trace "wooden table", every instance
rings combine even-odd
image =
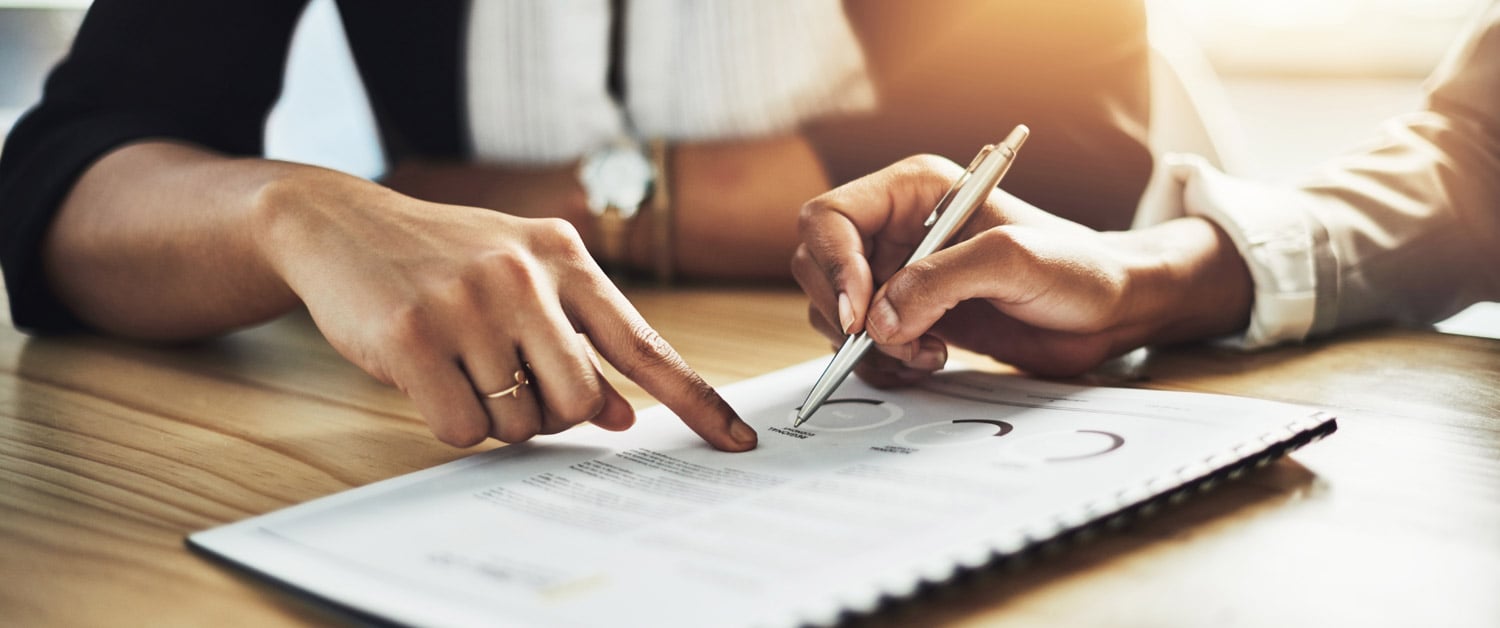
[[[1269,468],[1112,535],[1036,561],[1020,571],[981,573],[859,621],[871,625],[1310,626],[1500,626],[1500,342],[1424,331],[1383,330],[1351,334],[1334,341],[1249,356],[1196,347],[1157,353],[1134,385],[1256,396],[1330,407],[1340,418],[1340,432]],[[284,625],[349,623],[352,617],[188,552],[185,534],[451,460],[471,452],[451,449],[431,437],[404,396],[375,382],[334,354],[304,316],[295,316],[196,347],[161,348],[88,337],[33,339],[4,327],[0,339],[0,625]],[[631,294],[642,311],[709,381],[719,386],[825,354],[828,346],[807,329],[803,298],[789,290],[691,290],[672,293],[640,291]],[[651,401],[626,384],[621,388],[640,406]]]

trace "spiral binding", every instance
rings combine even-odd
[[[940,590],[952,581],[969,579],[983,573],[1018,572],[1035,559],[1049,557],[1094,538],[1102,533],[1117,532],[1135,521],[1150,517],[1168,507],[1180,504],[1195,494],[1208,492],[1222,483],[1237,479],[1337,430],[1336,418],[1324,412],[1318,412],[1259,438],[1260,443],[1246,443],[1175,471],[1171,477],[1146,480],[1145,486],[1125,489],[1117,494],[1113,504],[1095,502],[1084,505],[1080,511],[1059,516],[1052,530],[1027,530],[1018,543],[1014,537],[986,540],[987,557],[976,561],[971,553],[950,557],[945,569],[931,570],[911,582],[886,584],[869,600],[844,600],[840,609],[821,609],[821,620],[812,624],[844,624],[885,612]]]

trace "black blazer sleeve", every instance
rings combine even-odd
[[[78,322],[58,301],[46,283],[39,255],[41,242],[59,206],[79,176],[99,157],[126,143],[147,138],[179,140],[234,155],[261,155],[265,118],[278,96],[290,37],[307,0],[97,0],[86,15],[68,56],[50,73],[41,102],[25,114],[12,131],[0,159],[0,259],[15,327],[29,331],[56,331],[78,326]]]
[[[821,120],[805,129],[836,185],[915,153],[936,153],[965,165],[983,144],[1001,140],[1016,123],[1029,124],[1033,133],[1003,185],[1007,191],[1052,212],[1097,228],[1122,229],[1128,227],[1153,166],[1147,140],[1149,117],[1149,58],[1144,7],[1141,1],[1051,2],[1032,0],[933,0],[925,2],[891,2],[883,0],[845,0],[845,11],[865,53],[867,65],[877,92],[878,109],[873,116]]]

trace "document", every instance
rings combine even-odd
[[[663,406],[646,409],[630,432],[614,433],[587,427],[495,450],[193,535],[190,544],[262,574],[366,613],[415,625],[616,626],[769,626],[830,623],[954,574],[1120,514],[1202,481],[1238,472],[1334,430],[1333,418],[1309,408],[1267,401],[1200,394],[1074,386],[974,371],[943,372],[919,388],[882,392],[850,378],[808,423],[793,429],[794,411],[825,364],[821,359],[730,386],[722,394],[761,435],[757,450],[735,454],[712,451]]]

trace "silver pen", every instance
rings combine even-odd
[[[929,230],[903,266],[909,265],[939,250],[963,225],[996,186],[1012,165],[1019,149],[1030,134],[1026,125],[1018,125],[1000,144],[984,146],[965,171],[943,196],[924,224]],[[798,408],[794,427],[801,425],[816,412],[847,377],[861,358],[874,345],[867,332],[862,331],[847,338],[816,382],[803,404]]]

